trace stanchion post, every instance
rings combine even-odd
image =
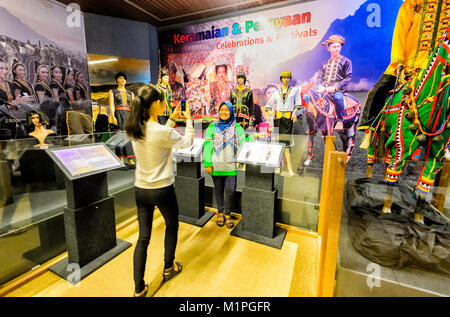
[[[321,297],[332,297],[334,289],[339,238],[343,201],[345,180],[346,162],[347,158],[345,153],[336,151],[326,151],[325,153],[320,206],[318,234],[320,238],[319,265],[317,295]]]

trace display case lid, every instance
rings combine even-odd
[[[194,140],[192,146],[187,148],[181,149],[173,149],[173,153],[175,156],[188,157],[200,157],[202,154],[202,152],[205,140],[202,138],[194,138]]]
[[[51,149],[46,150],[49,155],[69,179],[72,180],[124,167],[124,165],[116,155],[103,143],[95,143],[91,144]]]
[[[273,143],[254,141],[251,141],[243,143],[238,152],[236,161],[239,163],[257,165],[276,168],[280,167],[284,149],[285,144],[281,143]]]

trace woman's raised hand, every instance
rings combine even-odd
[[[187,100],[186,103],[186,111],[183,111],[182,113],[186,119],[187,120],[191,120],[191,115],[190,106]]]

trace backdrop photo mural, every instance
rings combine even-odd
[[[44,0],[40,1],[18,0],[12,1],[0,0],[0,139],[4,140],[20,138],[26,138],[33,127],[30,123],[30,113],[39,112],[48,129],[53,131],[58,135],[68,135],[66,113],[72,111],[85,117],[92,115],[92,111],[90,99],[89,76],[83,18],[81,12],[56,2]]]
[[[354,136],[362,105],[361,99],[372,87],[389,64],[392,39],[397,13],[403,0],[318,0],[310,2],[300,3],[239,16],[165,31],[159,34],[161,67],[168,70],[175,106],[181,98],[188,100],[195,115],[203,117],[216,117],[219,104],[230,97],[230,90],[237,86],[236,74],[241,71],[245,72],[247,79],[246,85],[254,91],[254,104],[264,107],[272,94],[281,87],[280,77],[281,71],[292,71],[291,85],[301,90],[307,134],[313,135],[320,130],[324,136],[332,134],[336,128]],[[345,111],[336,111],[332,92],[323,89],[323,85],[332,77],[344,93]],[[337,63],[331,63],[332,51],[329,44],[340,43],[337,54],[340,56]],[[265,121],[272,120],[263,111]]]

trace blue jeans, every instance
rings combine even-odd
[[[334,102],[335,106],[335,110],[337,118],[343,122],[344,120],[345,110],[344,93],[343,93],[339,91],[337,92],[335,92],[332,98]]]

